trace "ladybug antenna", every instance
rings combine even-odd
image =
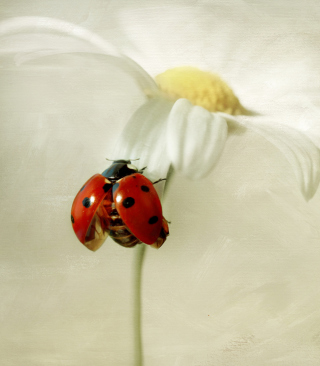
[[[104,158],[108,161],[114,161],[114,159],[112,159]]]
[[[139,158],[135,159],[130,159],[130,161],[136,161],[141,159]]]

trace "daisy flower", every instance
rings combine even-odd
[[[266,107],[259,109],[261,102],[251,101],[250,109],[244,107],[228,84],[216,74],[190,66],[175,67],[161,73],[153,79],[146,70],[130,58],[118,51],[115,46],[94,33],[83,28],[57,19],[30,17],[8,19],[0,24],[0,35],[4,36],[27,30],[57,32],[87,42],[89,46],[77,46],[71,51],[76,52],[82,51],[95,53],[100,52],[106,56],[106,63],[117,66],[130,75],[140,88],[146,101],[131,117],[115,145],[112,155],[114,159],[139,159],[138,168],[147,167],[147,176],[152,180],[166,177],[170,167],[191,179],[199,179],[208,175],[216,164],[224,148],[228,135],[249,129],[263,136],[280,150],[291,164],[302,193],[307,201],[312,198],[317,189],[320,179],[320,153],[315,143],[306,133],[309,127],[294,126],[294,121],[287,122],[288,118],[283,116],[276,118],[274,113],[266,113]],[[65,48],[60,45],[51,45],[49,49],[31,50],[30,44],[22,55],[16,56],[16,62],[20,64],[42,56],[66,52]],[[262,92],[251,88],[250,92],[260,100],[265,98]],[[294,67],[294,72],[301,71],[299,65]],[[281,109],[276,100],[274,109]],[[287,88],[293,88],[289,78]],[[268,106],[272,108],[269,101],[261,103]],[[281,93],[286,87],[280,85]],[[136,22],[140,25],[146,23],[142,21]],[[276,90],[275,98],[280,91]],[[280,69],[284,66],[280,63]]]

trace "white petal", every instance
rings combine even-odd
[[[186,99],[179,99],[174,105],[170,114],[168,121],[167,135],[168,153],[175,169],[180,170],[186,176],[192,179],[199,179],[209,174],[217,162],[224,147],[227,136],[227,124],[224,118],[218,114],[214,114],[199,106],[194,106]]]
[[[44,17],[16,17],[0,22],[0,37],[4,39],[4,44],[1,48],[0,54],[17,53],[14,58],[17,65],[37,58],[58,53],[79,52],[101,53],[109,57],[105,61],[117,66],[134,78],[141,88],[144,93],[153,90],[157,90],[156,83],[144,69],[131,59],[119,53],[115,47],[98,35],[91,31],[77,25],[57,19]],[[53,32],[59,33],[59,37],[54,37]],[[73,43],[70,43],[69,37],[72,37]],[[61,38],[61,33],[65,36]]]
[[[147,102],[136,111],[125,127],[122,133],[116,143],[113,155],[113,159],[140,159],[133,163],[141,169],[146,166],[145,175],[152,181],[161,178],[166,178],[170,165],[170,161],[167,153],[166,132],[167,120],[173,104],[162,98],[157,99],[152,99]]]
[[[236,123],[241,126],[249,128],[264,137],[281,151],[289,162],[293,169],[300,186],[301,191],[305,198],[307,200],[311,199],[317,190],[320,180],[320,151],[312,141],[302,132],[287,126],[273,123],[272,124],[262,123],[258,121],[260,117],[255,117],[255,121],[251,121],[249,117],[239,117],[236,119],[230,116],[222,114],[224,117],[228,118],[233,125]]]

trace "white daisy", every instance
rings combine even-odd
[[[27,30],[57,32],[85,41],[88,45],[74,44],[71,50],[75,52],[82,51],[96,53],[102,53],[107,56],[106,62],[116,65],[131,76],[140,88],[145,98],[145,102],[131,117],[117,141],[111,157],[115,159],[124,158],[130,159],[139,158],[138,167],[147,166],[147,174],[150,179],[164,178],[167,174],[170,166],[191,179],[200,179],[210,173],[220,157],[229,134],[250,129],[262,135],[282,151],[293,168],[302,193],[307,200],[313,196],[318,186],[320,178],[320,153],[315,143],[317,136],[316,132],[308,136],[304,132],[310,132],[310,124],[295,125],[297,121],[286,121],[292,117],[291,109],[283,108],[285,104],[279,100],[279,93],[292,88],[292,83],[289,72],[286,78],[264,78],[245,88],[245,94],[253,93],[246,105],[251,111],[242,106],[230,87],[218,75],[190,66],[173,68],[161,73],[153,79],[149,74],[149,69],[145,70],[131,59],[116,50],[115,46],[94,33],[83,28],[57,19],[30,17],[8,19],[0,24],[0,34],[4,36]],[[59,43],[50,43],[50,49],[39,49],[39,43],[34,47],[29,41],[26,49],[22,49],[19,42],[20,54],[15,58],[18,64],[41,56],[66,52],[70,44],[63,44],[60,39]],[[137,23],[139,34],[145,34],[141,28],[153,18],[145,11],[136,15],[144,17]],[[268,90],[264,93],[259,84],[266,85],[270,79],[271,88],[275,88],[275,104],[267,98],[273,95]],[[284,71],[283,59],[276,72]],[[217,49],[222,48],[218,36],[213,45],[217,42]],[[293,72],[301,71],[299,65],[295,65]],[[11,43],[9,50],[3,49],[2,53],[12,51],[13,47]],[[257,76],[259,70],[253,70],[253,77]],[[233,65],[236,73],[240,67]],[[285,114],[287,110],[291,112],[287,118]],[[128,14],[124,13],[122,18],[126,19]],[[222,56],[218,64],[224,63]],[[279,111],[278,119],[274,111]],[[126,24],[133,24],[127,20]],[[246,83],[250,85],[250,78]],[[243,42],[247,45],[248,39]]]

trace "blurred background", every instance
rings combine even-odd
[[[26,31],[1,37],[0,99],[1,219],[0,273],[1,365],[57,365],[74,366],[131,365],[133,357],[132,280],[134,249],[126,249],[109,240],[94,254],[77,241],[70,224],[70,210],[75,195],[88,178],[106,168],[116,139],[132,114],[144,99],[134,81],[118,69],[107,64],[104,56],[71,52],[88,46],[81,41],[58,33]],[[230,137],[217,167],[207,178],[194,182],[174,173],[163,203],[165,217],[170,221],[170,236],[160,251],[147,247],[142,282],[143,311],[142,322],[145,366],[295,365],[316,366],[320,361],[320,265],[320,192],[310,202],[305,202],[291,168],[281,153],[261,137],[251,132]],[[317,1],[175,1],[94,1],[0,1],[0,20],[14,17],[37,16],[58,18],[81,26],[95,32],[141,64],[153,76],[173,66],[192,65],[216,72],[226,79],[244,105],[280,122],[302,129],[319,144],[319,10]],[[33,58],[33,52],[51,50],[52,55]]]

